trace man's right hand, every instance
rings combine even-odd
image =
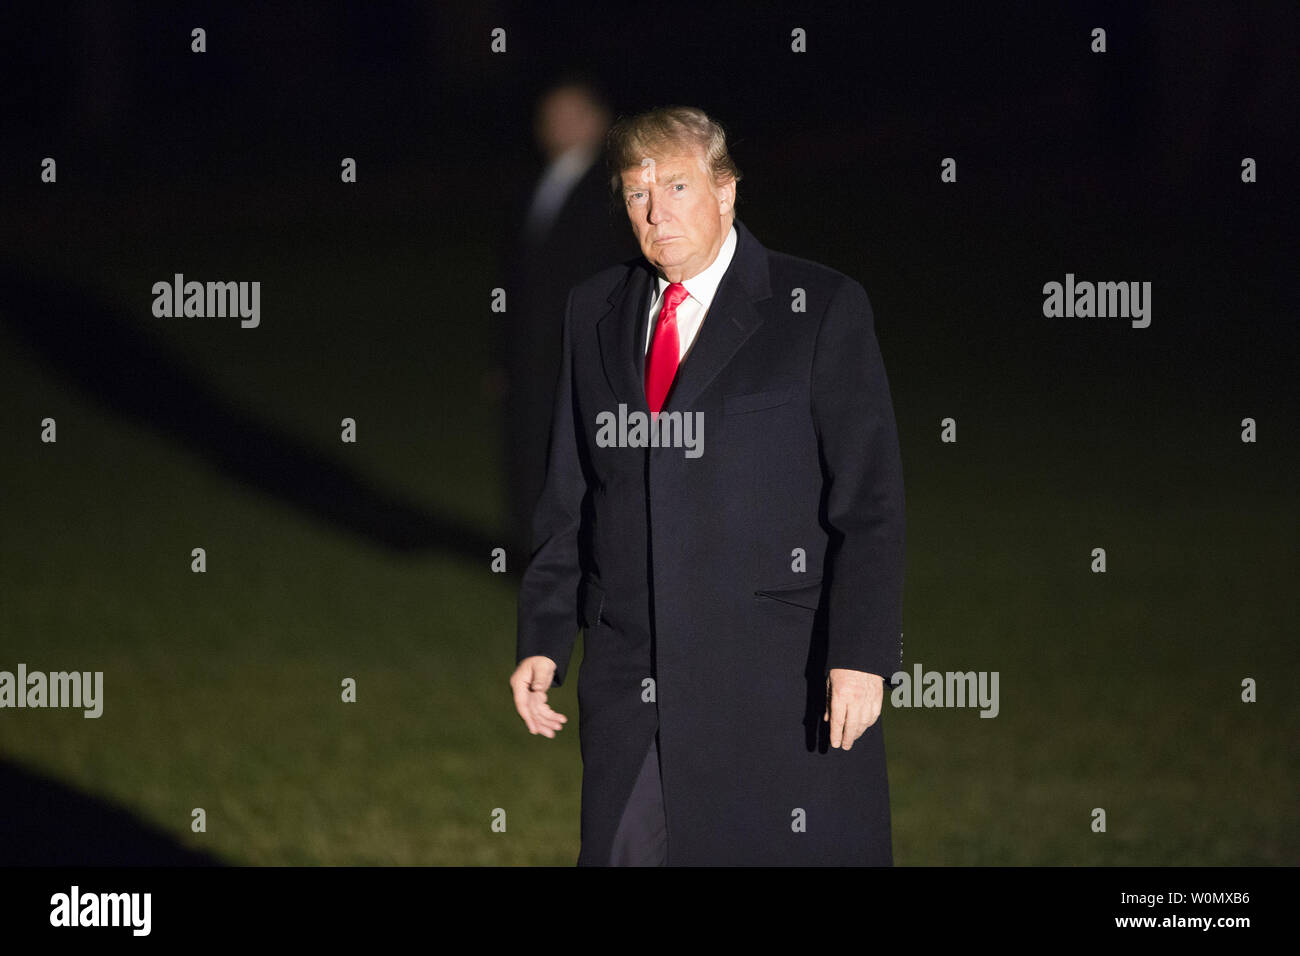
[[[546,690],[551,686],[557,666],[554,660],[544,656],[531,656],[520,661],[509,682],[512,689],[517,711],[532,734],[540,733],[552,739],[568,719],[554,710],[547,704]]]

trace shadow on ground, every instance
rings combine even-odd
[[[117,307],[61,279],[41,278],[0,263],[0,318],[43,360],[94,399],[116,413],[145,423],[172,441],[201,455],[224,474],[264,491],[309,514],[398,552],[433,550],[453,553],[479,564],[500,542],[500,536],[489,535],[464,523],[429,512],[386,492],[374,488],[362,477],[308,443],[249,414],[205,383],[201,376],[133,326]]]
[[[12,763],[0,760],[0,866],[222,866],[225,862],[205,852],[185,848],[170,835],[145,822],[128,811]]]

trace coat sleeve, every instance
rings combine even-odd
[[[521,581],[517,611],[516,663],[529,656],[542,655],[555,660],[557,667],[552,686],[559,686],[565,677],[579,625],[577,592],[580,580],[579,537],[582,507],[587,487],[579,452],[580,430],[573,385],[573,343],[571,323],[573,295],[571,291],[563,320],[561,369],[556,383],[544,485],[533,516],[532,556]]]
[[[818,330],[812,366],[811,400],[823,475],[823,508],[830,538],[823,568],[826,590],[828,641],[827,668],[844,668],[882,675],[887,686],[902,664],[901,612],[904,569],[904,498],[900,449],[888,382],[875,334],[871,304],[861,284],[846,277],[827,307]]]

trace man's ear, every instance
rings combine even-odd
[[[733,177],[719,187],[719,192],[720,212],[725,214],[730,211],[734,210],[736,190],[736,182]]]

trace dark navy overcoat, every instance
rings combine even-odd
[[[700,414],[703,443],[689,454],[680,431],[660,429],[661,447],[634,447],[632,430],[611,442],[610,418],[648,412],[644,391],[644,347],[655,273],[643,258],[606,269],[570,290],[544,488],[534,519],[534,549],[519,589],[517,659],[544,654],[557,662],[556,686],[564,680],[577,631],[584,631],[584,655],[578,678],[578,720],[583,766],[580,864],[605,864],[624,807],[657,729],[670,865],[888,865],[892,860],[883,714],[848,751],[830,749],[823,715],[828,668],[853,668],[889,679],[901,666],[901,606],[904,562],[904,493],[896,423],[868,296],[859,282],[827,267],[767,249],[737,220],[738,246],[692,347],[679,368],[663,413]]]

